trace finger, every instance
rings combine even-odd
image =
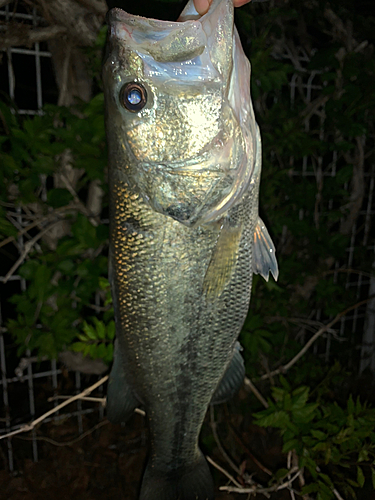
[[[212,2],[212,0],[194,0],[194,4],[195,8],[200,15],[204,15],[208,10]]]
[[[240,7],[250,2],[252,0],[234,0],[233,2],[235,7]]]

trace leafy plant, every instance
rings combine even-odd
[[[280,376],[281,387],[272,387],[272,398],[268,400],[269,408],[254,415],[258,425],[265,427],[274,427],[279,429],[283,438],[283,453],[296,452],[299,467],[306,469],[307,484],[301,490],[301,495],[317,493],[317,498],[324,500],[335,498],[333,489],[337,488],[356,499],[355,489],[362,488],[367,479],[375,489],[375,409],[369,408],[366,403],[362,404],[359,397],[354,401],[350,395],[346,407],[341,407],[336,401],[330,402],[325,397],[315,402],[310,402],[310,387],[301,386],[293,390],[285,378]]]

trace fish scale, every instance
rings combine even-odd
[[[244,366],[237,339],[248,311],[253,271],[267,278],[270,271],[277,279],[277,266],[273,244],[258,214],[258,198],[261,164],[261,144],[249,94],[250,69],[233,25],[233,6],[230,0],[214,0],[207,14],[200,18],[190,1],[177,23],[144,19],[113,8],[109,15],[110,33],[107,57],[103,69],[106,106],[106,124],[109,152],[110,228],[110,273],[116,325],[116,345],[107,398],[108,417],[115,422],[125,421],[139,404],[145,408],[150,431],[150,452],[140,491],[140,500],[214,500],[211,474],[198,445],[199,435],[208,406],[227,400],[238,390],[244,378]],[[127,101],[127,88],[133,92]]]

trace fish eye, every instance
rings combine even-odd
[[[120,92],[120,102],[123,107],[132,112],[137,112],[141,110],[146,105],[147,101],[147,92],[145,88],[140,83],[136,82],[132,82],[124,85]]]

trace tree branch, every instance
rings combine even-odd
[[[29,424],[25,425],[18,429],[2,436],[0,436],[0,440],[25,432],[28,432],[32,430],[40,423],[51,415],[57,412],[66,406],[70,404],[75,401],[87,396],[93,391],[108,380],[109,376],[107,374],[94,384],[89,387],[80,393],[76,395],[71,397],[59,405],[45,413],[41,416]]]
[[[58,224],[61,221],[56,221],[45,228],[33,238],[29,241],[25,243],[24,248],[21,255],[13,265],[4,278],[3,283],[5,284],[18,268],[22,263],[28,254],[32,249],[39,239],[54,226]]]
[[[359,302],[349,307],[343,311],[337,314],[335,318],[330,322],[326,325],[319,329],[310,339],[305,345],[286,365],[282,366],[278,369],[271,372],[260,377],[260,380],[264,380],[269,378],[275,375],[283,374],[291,368],[307,351],[316,340],[326,332],[344,316],[349,312],[365,304],[374,298],[374,294],[366,299]]]
[[[262,404],[265,408],[268,408],[269,406],[267,402],[260,392],[258,390],[249,377],[245,377],[244,382],[245,386],[249,388],[250,390]]]
[[[35,43],[52,39],[67,33],[67,27],[57,25],[38,28],[31,28],[26,25],[13,23],[5,27],[5,31],[0,36],[0,49],[5,49],[11,47],[23,46],[30,47]]]
[[[220,466],[212,459],[208,456],[206,456],[207,461],[223,474],[234,484],[239,488],[242,488],[241,484],[236,481],[233,476]]]

